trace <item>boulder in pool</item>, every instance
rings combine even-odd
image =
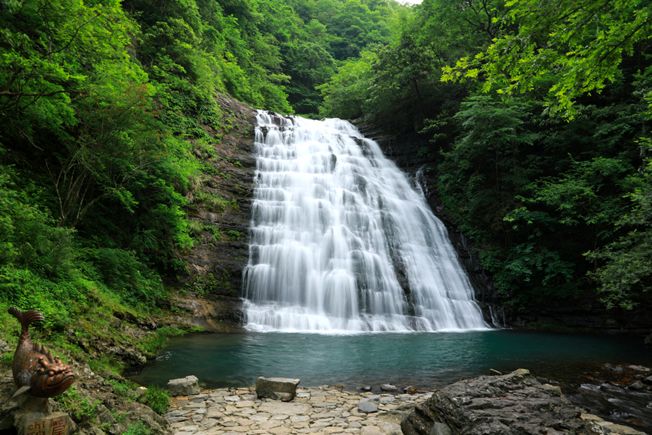
[[[256,394],[259,399],[268,398],[288,402],[294,399],[297,387],[301,379],[273,377],[268,378],[264,377],[258,377],[256,381]]]
[[[173,379],[168,381],[167,386],[171,396],[183,396],[196,395],[200,393],[200,389],[197,376],[190,375],[183,378]]]

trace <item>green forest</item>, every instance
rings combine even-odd
[[[444,214],[468,238],[506,305],[514,312],[588,298],[599,304],[605,317],[652,308],[652,7],[647,0],[426,0],[412,7],[386,0],[0,0],[0,334],[11,342],[16,325],[6,312],[9,305],[42,310],[46,318],[45,340],[83,359],[83,342],[113,332],[104,327],[115,313],[142,319],[170,308],[167,300],[187,271],[183,256],[197,242],[187,215],[190,194],[208,170],[202,155],[220,158],[220,139],[231,127],[216,97],[226,94],[256,108],[316,118],[338,117],[378,128],[386,134],[418,140]],[[136,344],[149,353],[165,336],[181,332],[171,328],[160,328],[154,338]]]

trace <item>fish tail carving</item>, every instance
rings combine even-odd
[[[29,325],[35,322],[40,322],[45,320],[43,314],[38,311],[34,310],[30,310],[23,312],[18,309],[14,307],[10,307],[8,312],[18,319],[21,324],[23,334],[29,330]]]

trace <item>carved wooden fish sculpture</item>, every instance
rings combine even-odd
[[[76,378],[70,366],[63,364],[59,358],[54,358],[50,352],[43,346],[32,342],[29,335],[29,325],[35,322],[43,321],[44,317],[40,312],[33,310],[22,312],[13,306],[8,312],[18,319],[22,327],[20,339],[13,359],[13,373],[14,381],[18,389],[14,395],[14,397],[27,392],[33,397],[47,398],[60,395],[72,385]]]

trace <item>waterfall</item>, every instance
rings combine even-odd
[[[259,331],[345,333],[387,331],[435,331],[481,329],[487,328],[468,279],[458,260],[443,224],[431,211],[422,194],[413,188],[407,178],[391,161],[384,157],[377,143],[364,137],[351,123],[340,119],[312,120],[296,117],[284,117],[259,110],[255,135],[256,167],[250,236],[249,261],[243,273],[244,308],[247,329]]]

